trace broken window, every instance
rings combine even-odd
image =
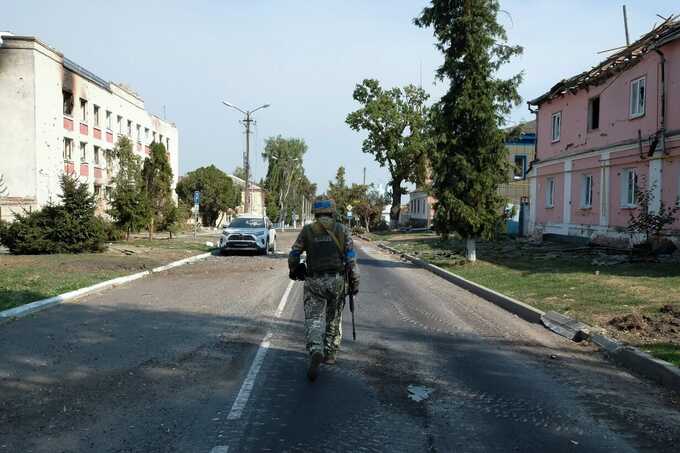
[[[600,115],[600,97],[590,98],[588,108],[588,130],[595,130],[599,129]]]
[[[631,208],[636,206],[637,202],[636,198],[637,196],[637,174],[636,169],[624,169],[621,175],[621,206]]]
[[[95,105],[93,106],[94,126],[96,127],[100,127],[100,118],[99,116],[100,110],[99,106]]]
[[[133,121],[129,120],[127,122],[127,134],[129,138],[132,138],[132,122]]]
[[[514,161],[513,180],[521,180],[525,179],[527,167],[527,155],[514,155]]]
[[[555,179],[552,177],[546,179],[546,208],[553,208],[555,199]]]
[[[63,157],[65,161],[72,161],[73,141],[72,139],[68,138],[64,138],[64,142]]]
[[[94,161],[95,165],[99,165],[100,163],[100,149],[98,146],[94,146]]]
[[[87,162],[87,156],[86,147],[86,143],[84,142],[80,142],[80,158],[81,162]]]
[[[86,100],[81,98],[80,101],[80,118],[82,122],[87,122],[87,102]]]
[[[630,109],[630,114],[631,118],[639,117],[645,115],[646,78],[642,77],[631,82]]]
[[[62,90],[63,98],[63,114],[68,116],[72,116],[73,112],[74,105],[73,94],[69,92],[64,90],[63,92]]]
[[[561,112],[557,112],[552,115],[552,123],[551,132],[552,142],[556,142],[560,140],[561,134]]]
[[[592,189],[593,177],[590,175],[583,175],[582,183],[581,202],[581,208],[592,208],[592,195],[593,197]]]

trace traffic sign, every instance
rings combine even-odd
[[[193,195],[193,200],[195,205],[201,204],[200,203],[200,191],[195,191]]]

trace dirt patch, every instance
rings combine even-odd
[[[608,325],[620,332],[634,335],[642,339],[647,340],[677,342],[680,340],[680,306],[676,305],[665,305],[657,311],[659,312],[648,315],[643,315],[636,312],[621,316],[616,316],[609,321]]]

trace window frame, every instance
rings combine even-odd
[[[513,157],[513,162],[514,166],[513,173],[513,180],[517,181],[522,180],[526,180],[527,169],[528,165],[528,155],[524,154],[514,154]],[[515,172],[518,168],[516,160],[519,157],[523,158],[523,162],[521,172],[521,176],[518,176]]]
[[[638,179],[638,173],[636,168],[626,168],[622,170],[621,179],[621,197],[620,204],[622,208],[634,208],[638,207],[637,202],[637,192],[636,188]],[[631,185],[631,174],[633,176]]]
[[[133,124],[131,120],[128,120],[127,123],[127,132],[128,138],[132,139],[132,124]]]
[[[629,118],[634,119],[639,118],[645,116],[646,112],[646,97],[647,93],[646,80],[646,75],[631,80],[630,84],[629,99]],[[634,111],[634,107],[640,107],[639,102],[640,96],[639,98],[640,83],[642,83],[643,94],[642,99],[641,111]],[[637,93],[637,98],[638,102],[634,104],[634,93]]]
[[[593,175],[589,174],[583,174],[582,177],[581,200],[581,209],[592,209],[593,205]]]
[[[555,177],[547,177],[546,180],[545,204],[545,207],[551,209],[555,207],[556,181]]]
[[[80,162],[83,163],[87,163],[87,142],[82,142],[81,140],[79,149],[80,153]]]
[[[88,102],[87,100],[83,98],[79,98],[80,102],[80,122],[83,123],[87,124],[88,122],[88,117],[87,106]]]
[[[68,137],[64,137],[64,141],[63,154],[64,162],[73,162],[72,153],[73,155],[73,144],[74,140]],[[68,149],[68,154],[67,152]]]
[[[93,104],[93,123],[94,127],[99,128],[100,128],[100,106]]]
[[[72,119],[73,117],[74,103],[74,96],[72,92],[67,90],[62,90],[62,93],[63,115],[67,117]],[[67,99],[66,95],[70,95],[70,110],[68,113],[66,110],[67,103]]]
[[[558,143],[561,139],[561,125],[562,111],[558,111],[551,115],[551,143]],[[555,128],[555,122],[556,118],[558,122],[558,126],[559,127]]]
[[[99,168],[101,162],[100,155],[101,148],[99,146],[95,145],[93,147],[93,153],[94,165],[98,166]]]

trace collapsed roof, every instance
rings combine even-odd
[[[680,38],[680,16],[672,16],[643,36],[637,41],[614,54],[593,68],[575,76],[569,79],[563,80],[551,88],[548,92],[537,98],[528,102],[529,105],[536,105],[576,91],[584,87],[600,85],[614,75],[626,70],[639,63],[646,54],[670,42]]]

